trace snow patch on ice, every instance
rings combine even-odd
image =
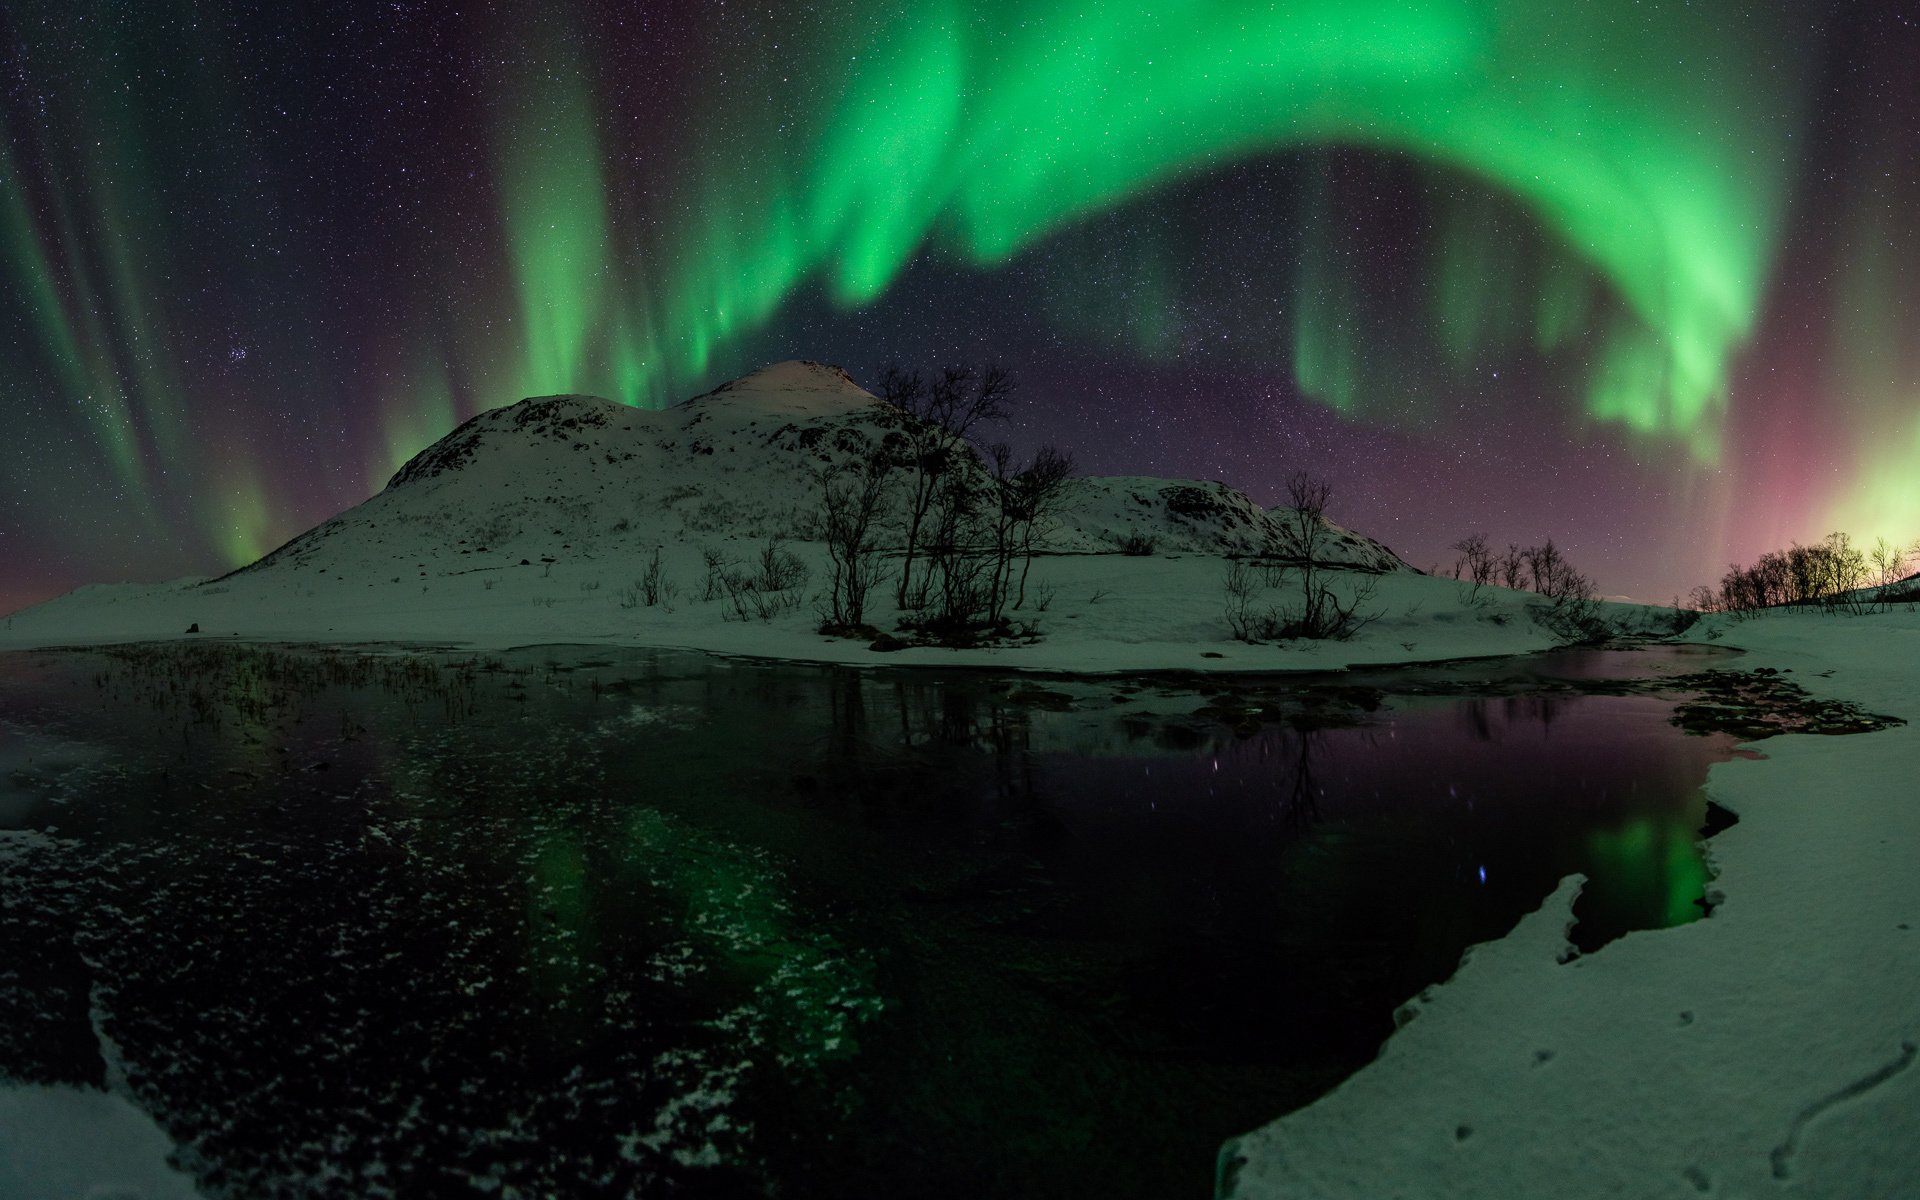
[[[150,1117],[119,1096],[97,1090],[58,1086],[0,1084],[0,1195],[10,1200],[198,1200],[200,1195],[191,1181],[169,1163],[174,1144]]]

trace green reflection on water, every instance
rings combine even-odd
[[[1699,903],[1710,875],[1699,841],[1699,820],[1686,814],[1664,814],[1636,816],[1613,829],[1591,832],[1587,847],[1593,863],[1594,887],[1604,892],[1615,908],[1643,914],[1650,928],[1686,924],[1705,915]]]

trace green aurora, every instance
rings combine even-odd
[[[1795,112],[1779,110],[1783,84],[1770,40],[1724,9],[1674,7],[1629,24],[1599,8],[1448,0],[1293,3],[1179,3],[1154,7],[1009,4],[867,6],[847,55],[801,54],[845,75],[802,135],[733,129],[709,139],[723,146],[753,145],[751,179],[727,179],[694,206],[703,216],[680,244],[696,251],[667,271],[661,322],[607,297],[613,252],[595,111],[573,82],[534,89],[514,111],[532,124],[503,139],[504,225],[524,314],[526,391],[614,385],[629,402],[672,398],[705,371],[716,345],[767,320],[793,289],[818,275],[842,305],[871,304],[927,248],[989,270],[1063,228],[1183,177],[1259,155],[1324,144],[1367,147],[1453,167],[1521,200],[1566,253],[1599,276],[1619,303],[1614,313],[1583,309],[1581,279],[1537,281],[1538,344],[1552,348],[1584,314],[1607,322],[1584,392],[1591,417],[1685,444],[1704,462],[1715,459],[1733,359],[1752,330],[1767,284],[1794,161]],[[1294,372],[1305,390],[1345,409],[1362,386],[1337,311],[1341,288],[1304,285],[1293,339]],[[1470,357],[1503,333],[1466,322],[1449,329],[1455,351]],[[1675,46],[1756,46],[1683,67]],[[1442,257],[1489,253],[1463,225]],[[741,172],[738,156],[707,171],[711,179]]]

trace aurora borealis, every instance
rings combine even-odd
[[[531,394],[577,391],[664,405],[780,357],[824,357],[869,380],[886,360],[998,359],[1024,383],[1019,436],[1071,444],[1092,471],[1222,477],[1271,504],[1279,479],[1306,465],[1336,483],[1335,515],[1427,566],[1469,528],[1502,542],[1557,537],[1606,590],[1658,601],[1770,546],[1839,529],[1911,542],[1920,528],[1920,28],[1906,5],[1347,0],[1086,5],[1051,0],[771,7],[543,0],[495,4],[10,0],[1,8],[0,391],[0,610],[94,580],[211,572],[241,563],[380,487],[396,464],[468,414]]]

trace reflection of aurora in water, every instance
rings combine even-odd
[[[534,393],[586,390],[653,405],[792,352],[836,355],[867,371],[891,351],[945,357],[979,328],[1065,409],[1181,402],[1228,377],[1251,397],[1196,438],[1310,401],[1408,437],[1401,454],[1444,461],[1452,443],[1421,440],[1452,418],[1572,425],[1582,450],[1551,434],[1518,437],[1538,453],[1600,458],[1617,491],[1658,479],[1665,518],[1709,525],[1680,567],[1633,566],[1630,583],[1705,572],[1733,554],[1716,543],[1816,536],[1842,520],[1864,537],[1920,530],[1920,504],[1902,466],[1913,451],[1920,364],[1901,338],[1920,300],[1893,264],[1915,258],[1920,202],[1900,141],[1914,116],[1911,30],[1874,3],[1775,16],[1724,0],[1618,7],[1493,0],[1187,2],[1156,6],[864,1],[832,10],[740,15],[718,6],[639,16],[588,0],[523,5],[513,23],[421,5],[370,9],[360,22],[167,2],[136,6],[30,3],[11,10],[0,153],[0,321],[20,350],[0,368],[23,439],[0,449],[16,531],[33,539],[33,594],[125,562],[149,572],[238,563],[376,487],[397,462],[471,410]],[[68,522],[112,496],[117,520],[76,544]],[[1137,395],[1141,367],[1175,369],[1165,398]],[[1123,437],[1080,428],[1090,458],[1118,458]],[[1045,364],[1099,356],[1081,379]]]
[[[1297,729],[1288,718],[1241,738],[1192,713],[1215,698],[1139,683],[1053,681],[1039,700],[987,677],[780,668],[660,653],[524,651],[493,668],[385,669],[402,658],[217,646],[0,657],[0,733],[73,747],[59,776],[22,774],[1,813],[58,835],[0,842],[0,953],[17,973],[0,984],[0,1075],[99,1084],[105,1073],[95,1029],[112,1038],[134,1094],[189,1149],[188,1164],[256,1193],[335,1169],[352,1179],[549,1190],[709,1194],[804,1179],[833,1195],[1163,1195],[1202,1189],[1219,1139],[1322,1092],[1374,1053],[1399,1002],[1452,971],[1466,945],[1501,934],[1573,870],[1593,879],[1579,911],[1583,945],[1699,915],[1701,779],[1726,742],[1681,736],[1651,696],[1397,698],[1358,727]],[[1680,670],[1653,651],[1552,667],[1550,674]],[[1072,1151],[1090,1141],[1129,1149],[1092,1164]]]

